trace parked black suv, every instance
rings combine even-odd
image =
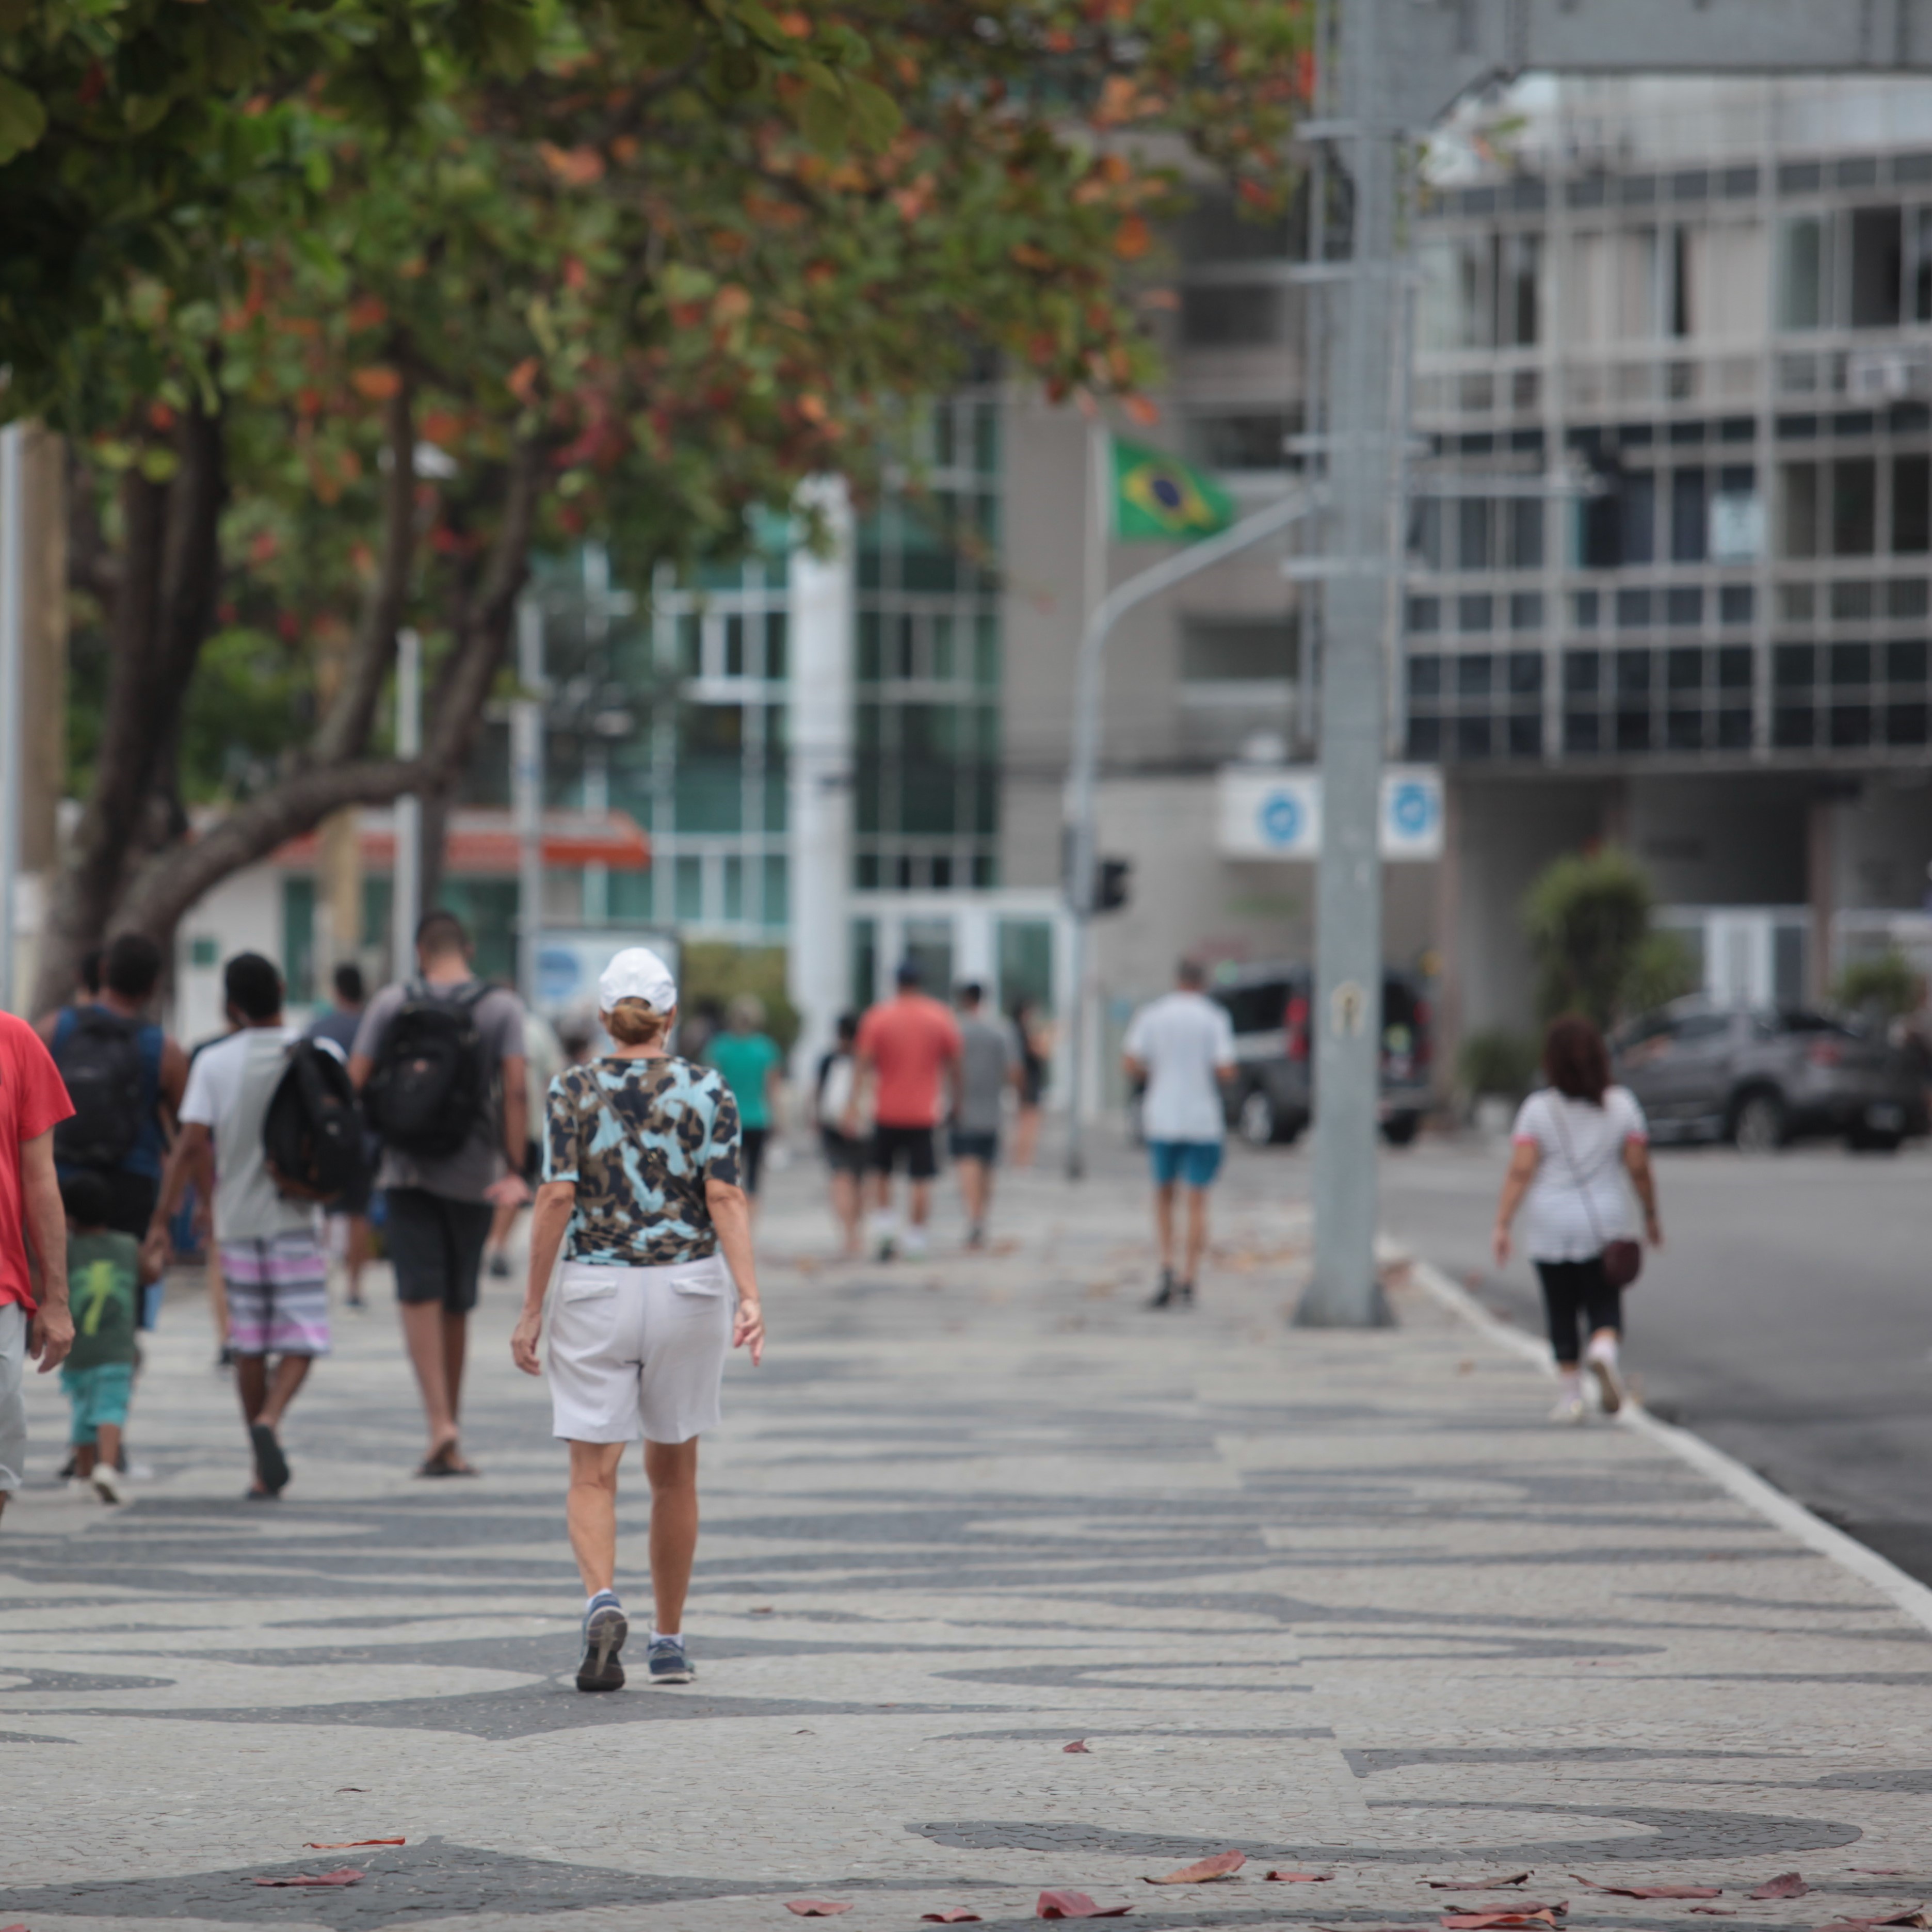
[[[1616,1076],[1640,1102],[1654,1139],[1730,1139],[1744,1151],[1768,1152],[1803,1134],[1842,1134],[1852,1148],[1888,1152],[1928,1130],[1926,1092],[1906,1055],[1882,1037],[1819,1012],[1800,1010],[1726,1010],[1694,999],[1643,1016],[1622,1029],[1612,1042]]]
[[[1238,1072],[1226,1092],[1228,1124],[1252,1144],[1293,1142],[1312,1116],[1312,971],[1306,965],[1248,967],[1211,987],[1211,995],[1228,1010],[1234,1034]],[[1431,1044],[1430,1014],[1419,976],[1391,970],[1384,975],[1380,1028],[1382,1046],[1379,1116],[1385,1139],[1402,1146],[1414,1139],[1429,1102]]]

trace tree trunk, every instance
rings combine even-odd
[[[57,880],[41,941],[34,1011],[60,1004],[72,986],[79,957],[105,933],[133,864],[179,826],[181,812],[174,792],[176,756],[184,695],[214,615],[219,574],[219,518],[226,495],[223,422],[196,402],[179,418],[171,444],[177,467],[171,480],[159,483],[130,467],[120,491],[125,537],[112,607],[110,670],[104,726],[92,785],[69,856]]]
[[[114,929],[142,931],[167,948],[181,916],[220,881],[317,826],[330,813],[348,804],[383,805],[411,790],[425,799],[452,795],[474,745],[486,700],[508,648],[517,597],[525,580],[544,464],[540,445],[520,445],[506,471],[502,517],[478,595],[465,610],[454,649],[444,664],[430,704],[430,728],[422,756],[416,760],[370,760],[355,752],[334,763],[313,762],[248,799],[196,838],[158,854],[140,869],[113,913]],[[393,650],[393,636],[373,639],[364,632],[370,648]]]

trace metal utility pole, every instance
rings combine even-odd
[[[26,544],[24,424],[16,422],[0,431],[0,1010],[13,1011],[16,1006],[17,950],[16,914],[25,789],[22,772]]]
[[[392,872],[391,970],[395,979],[406,980],[415,971],[414,938],[421,917],[422,800],[414,792],[398,796],[394,808],[394,854]],[[415,629],[406,628],[398,632],[394,745],[399,759],[412,759],[421,754],[421,640]]]
[[[1313,1189],[1316,1208],[1313,1274],[1295,1316],[1300,1326],[1382,1326],[1390,1319],[1374,1268],[1382,959],[1379,806],[1384,712],[1384,643],[1392,570],[1397,442],[1406,429],[1394,416],[1399,346],[1395,224],[1399,122],[1393,115],[1387,78],[1388,0],[1344,0],[1340,10],[1337,142],[1352,158],[1353,220],[1349,271],[1340,285],[1326,436],[1331,500],[1320,721],[1324,830],[1318,869]]]
[[[1072,969],[1075,1003],[1070,1038],[1070,1102],[1066,1160],[1066,1177],[1078,1180],[1084,1174],[1084,1131],[1081,1105],[1090,1024],[1090,922],[1094,914],[1098,856],[1095,821],[1096,791],[1100,742],[1106,645],[1116,622],[1136,605],[1289,526],[1310,513],[1312,498],[1298,488],[1215,536],[1186,548],[1117,586],[1091,610],[1082,640],[1076,668],[1072,751],[1067,790],[1068,902],[1073,920]]]
[[[1389,592],[1399,568],[1400,453],[1407,422],[1395,402],[1404,368],[1396,242],[1398,161],[1404,136],[1429,124],[1468,88],[1533,69],[1587,74],[1899,72],[1932,68],[1932,0],[1874,0],[1856,8],[1806,0],[1331,0],[1318,9],[1318,62],[1335,118],[1303,124],[1303,139],[1330,142],[1347,160],[1353,193],[1351,259],[1338,278],[1325,436],[1309,441],[1326,448],[1335,512],[1316,574],[1327,580],[1321,730],[1324,822],[1317,892],[1314,1270],[1296,1319],[1304,1326],[1369,1326],[1389,1320],[1373,1263],[1381,976],[1378,787],[1384,707],[1383,649]],[[1333,87],[1326,72],[1331,48],[1338,54]],[[1318,262],[1308,279],[1329,280]]]
[[[518,981],[520,994],[526,1004],[534,1004],[537,995],[542,918],[543,866],[542,830],[544,784],[544,620],[542,608],[534,596],[526,596],[518,606],[518,644],[520,692],[512,712],[512,782],[519,856]]]

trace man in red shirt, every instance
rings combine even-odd
[[[865,1101],[869,1094],[874,1125],[869,1157],[874,1178],[873,1230],[880,1261],[892,1258],[896,1239],[892,1204],[892,1178],[896,1167],[904,1165],[910,1181],[910,1218],[904,1244],[909,1257],[925,1254],[932,1178],[937,1171],[934,1129],[941,1118],[941,1073],[956,1086],[962,1048],[961,1033],[949,1007],[920,991],[920,969],[910,959],[897,969],[897,997],[870,1008],[861,1023],[854,1047],[858,1071],[844,1127],[848,1135],[856,1133]]]
[[[53,1156],[53,1128],[74,1112],[52,1056],[31,1027],[13,1016],[0,1012],[0,1511],[24,1480],[26,1427],[23,1388],[26,1360],[38,1357],[43,1374],[57,1368],[72,1346],[74,1330],[68,1306],[64,1217]],[[38,1288],[29,1269],[28,1241],[40,1272]]]

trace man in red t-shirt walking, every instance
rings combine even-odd
[[[68,1306],[64,1214],[53,1160],[53,1127],[74,1112],[52,1056],[31,1027],[12,1015],[0,1012],[0,1511],[23,1481],[27,1434],[23,1385],[27,1359],[38,1357],[43,1374],[57,1368],[72,1346],[74,1330]],[[40,1268],[38,1289],[29,1270],[28,1242]]]
[[[903,1164],[910,1181],[910,1216],[903,1245],[909,1257],[925,1254],[932,1178],[937,1169],[934,1130],[941,1117],[941,1074],[956,1085],[962,1048],[960,1030],[949,1007],[920,991],[920,969],[910,959],[897,969],[897,997],[871,1007],[861,1022],[855,1044],[857,1074],[843,1129],[854,1134],[868,1092],[874,1124],[870,1156],[874,1189],[872,1228],[880,1260],[891,1259],[896,1244],[891,1182],[895,1169]]]

